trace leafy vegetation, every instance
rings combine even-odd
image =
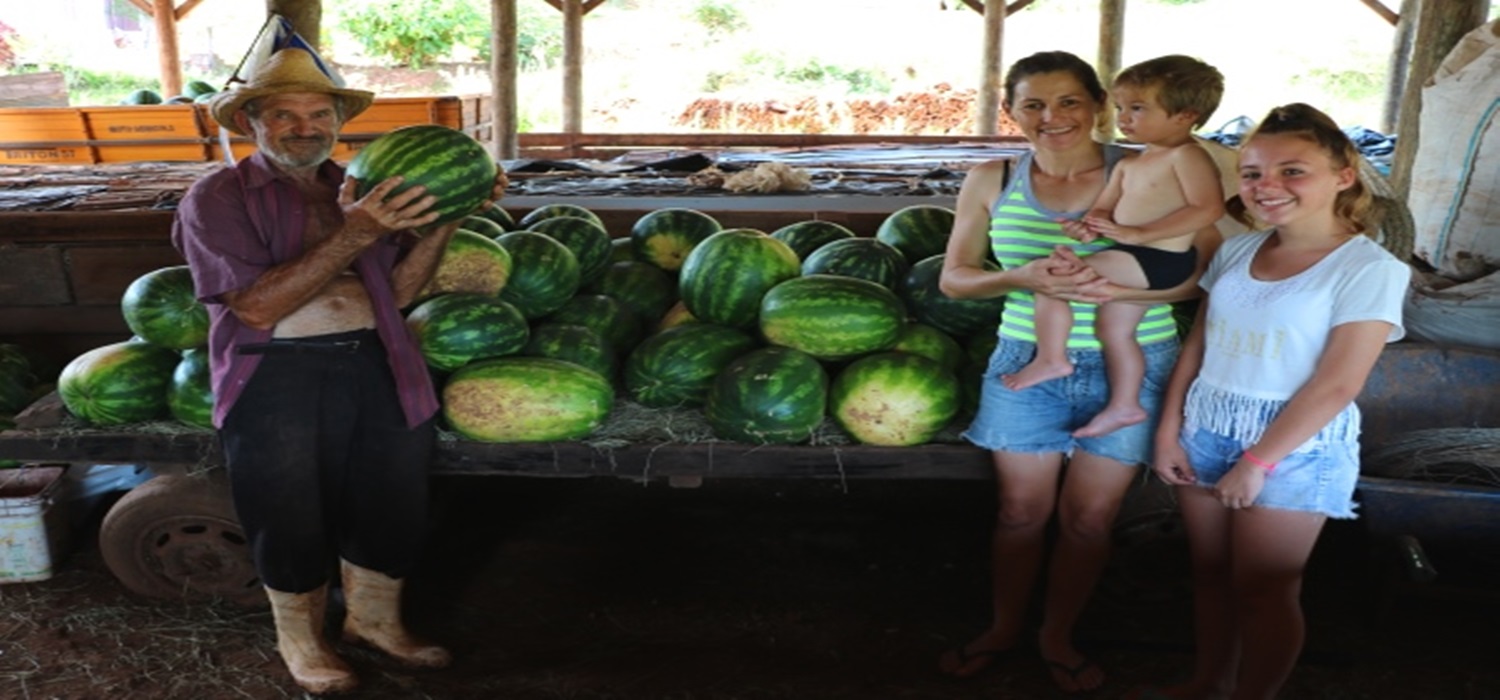
[[[487,48],[489,20],[476,3],[469,0],[432,0],[421,3],[412,3],[399,0],[346,0],[340,7],[338,22],[372,56],[387,58],[412,68],[427,67],[447,56],[457,47],[467,47],[477,52]]]
[[[0,69],[10,69],[14,67],[16,56],[15,50],[12,46],[11,42],[17,38],[18,34],[15,29],[0,20]]]
[[[704,28],[711,39],[720,39],[748,28],[749,24],[743,13],[730,2],[723,0],[704,0],[693,8],[692,15],[695,22]]]

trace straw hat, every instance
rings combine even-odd
[[[223,91],[209,102],[210,113],[217,122],[234,133],[246,135],[235,123],[233,116],[248,100],[269,95],[287,93],[324,93],[342,98],[344,105],[344,121],[351,119],[369,107],[375,97],[373,92],[337,87],[327,75],[321,71],[310,52],[296,48],[287,48],[273,53],[248,81],[234,89]]]

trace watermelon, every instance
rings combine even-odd
[[[536,208],[524,215],[517,223],[518,229],[528,229],[537,222],[546,218],[563,217],[574,217],[587,219],[592,221],[607,231],[608,229],[603,220],[596,213],[582,206],[564,203],[553,203]]]
[[[828,376],[821,364],[812,356],[790,348],[774,346],[753,350],[731,361],[715,379],[706,397],[705,414],[714,433],[721,438],[748,443],[796,443],[806,441],[822,423],[827,406]]]
[[[162,104],[163,100],[161,94],[152,89],[138,89],[130,93],[122,100],[121,104],[128,105],[153,105]]]
[[[441,401],[444,418],[453,430],[466,438],[488,442],[528,442],[582,439],[602,423],[613,407],[614,389],[606,378],[577,364],[551,358],[533,357],[506,357],[472,363],[460,369],[449,377],[442,390]]]
[[[832,241],[820,247],[804,258],[801,270],[803,275],[828,274],[847,276],[872,281],[894,291],[909,270],[909,264],[901,252],[888,244],[872,238],[849,238]]]
[[[147,421],[168,415],[167,391],[180,358],[175,351],[148,342],[129,340],[95,348],[76,357],[65,366],[59,376],[57,391],[65,406],[74,416],[91,424],[105,426]]]
[[[461,220],[461,229],[470,231],[491,239],[497,238],[510,230],[505,228],[500,224],[486,217],[478,215],[470,215]]]
[[[800,260],[804,260],[817,249],[831,242],[855,237],[854,233],[844,226],[832,222],[820,220],[809,220],[791,224],[778,229],[771,233],[772,237],[787,243]]]
[[[511,274],[513,262],[509,252],[496,241],[480,233],[462,228],[455,232],[446,247],[432,277],[418,296],[424,298],[439,294],[455,292],[496,295],[504,288]]]
[[[172,374],[167,395],[168,412],[179,422],[199,428],[212,429],[212,417],[214,406],[214,398],[211,387],[209,356],[206,348],[194,348],[184,351]]]
[[[635,311],[643,327],[654,326],[667,310],[678,301],[678,286],[671,274],[649,263],[638,261],[615,262],[607,267],[602,275],[588,286],[588,290],[615,297]]]
[[[928,324],[957,338],[966,337],[978,332],[992,330],[998,325],[1004,306],[1004,296],[985,299],[960,299],[948,297],[939,287],[944,255],[936,255],[915,263],[897,290],[916,321]],[[999,271],[998,265],[987,260],[984,265],[986,271]]]
[[[581,283],[586,283],[598,278],[609,264],[611,249],[610,239],[604,228],[591,220],[575,217],[552,217],[535,222],[525,229],[552,237],[572,251],[578,263]]]
[[[440,213],[433,226],[463,219],[472,214],[493,195],[498,166],[483,146],[465,133],[445,126],[433,124],[418,124],[396,128],[370,141],[348,163],[346,174],[358,180],[355,197],[362,197],[378,184],[393,176],[401,176],[405,179],[390,195],[395,195],[420,184],[437,200],[431,210]]]
[[[893,212],[879,225],[875,238],[894,247],[902,252],[911,264],[945,252],[955,218],[953,209],[935,205],[912,205]]]
[[[189,97],[196,98],[205,95],[212,95],[217,93],[217,89],[207,82],[202,80],[192,80],[185,84],[183,90],[185,95]]]
[[[888,349],[896,343],[906,322],[906,313],[899,298],[890,290],[868,280],[832,275],[813,275],[791,279],[777,285],[764,295],[759,312],[759,328],[768,342],[796,349],[823,360],[839,360]]]
[[[30,361],[17,345],[0,342],[0,415],[10,415],[22,411],[31,401],[33,389],[38,381]]]
[[[610,262],[640,261],[635,252],[633,240],[628,237],[611,238],[611,245]]]
[[[500,298],[514,305],[529,319],[536,319],[551,313],[559,308],[580,289],[580,273],[577,259],[567,247],[550,236],[532,231],[512,231],[496,239],[510,254],[513,262],[511,275],[500,292]]]
[[[773,286],[800,275],[800,260],[787,244],[754,229],[726,229],[710,236],[693,249],[684,262],[679,279],[681,297],[689,311],[701,321],[741,328],[754,327],[762,298]]]
[[[860,443],[889,446],[910,446],[927,442],[954,418],[959,408],[960,390],[956,376],[929,358],[902,352],[872,354],[852,362],[836,376],[829,390],[829,409],[835,421]]]
[[[620,354],[628,353],[640,340],[644,333],[643,323],[634,309],[616,297],[603,294],[580,294],[571,298],[558,310],[546,317],[546,321],[552,323],[582,325],[595,331],[615,351]]]
[[[685,305],[679,300],[663,314],[655,330],[657,332],[682,325],[697,323],[697,319],[688,311]]]
[[[157,269],[137,278],[126,289],[121,299],[121,306],[125,322],[133,333],[146,341],[165,348],[181,350],[206,344],[209,330],[209,318],[207,309],[196,297],[191,272],[185,264]]]
[[[520,228],[513,217],[508,212],[498,204],[492,202],[489,206],[478,209],[473,216],[477,216],[487,219],[501,227],[502,231],[509,231],[516,230]]]
[[[574,363],[591,370],[610,380],[615,377],[618,360],[617,354],[597,331],[585,325],[545,322],[532,325],[530,337],[519,355],[551,358]]]
[[[451,293],[434,297],[421,303],[406,316],[406,323],[414,336],[428,365],[440,371],[451,371],[477,360],[519,353],[528,341],[529,331],[527,320],[515,306],[493,296],[468,293]]]
[[[733,360],[758,345],[753,337],[741,330],[713,324],[695,323],[668,329],[647,338],[631,352],[624,367],[623,378],[626,389],[634,400],[648,407],[687,406],[702,405],[715,378]]]
[[[692,249],[709,236],[722,230],[720,223],[708,214],[688,208],[664,208],[647,213],[638,219],[632,227],[630,234],[635,257],[669,271],[680,270],[685,259]]]
[[[967,362],[966,349],[952,336],[929,325],[912,321],[904,326],[896,343],[891,349],[895,351],[907,352],[932,359],[948,371],[956,371]]]

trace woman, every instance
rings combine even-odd
[[[1168,302],[1194,296],[1197,278],[1219,241],[1212,227],[1197,236],[1199,268],[1189,280],[1169,290],[1133,290],[1112,285],[1082,265],[1079,258],[1112,245],[1105,239],[1082,244],[1063,233],[1062,222],[1078,219],[1104,188],[1111,168],[1125,151],[1098,143],[1091,136],[1105,115],[1106,94],[1093,68],[1067,52],[1041,52],[1016,62],[1005,77],[1005,107],[1034,148],[1019,161],[1008,184],[1003,161],[987,162],[972,169],[961,188],[941,282],[944,293],[959,298],[1007,297],[997,347],[984,376],[980,408],[965,438],[992,451],[1000,502],[991,550],[993,619],[990,627],[969,643],[943,654],[939,665],[946,674],[969,677],[1021,646],[1028,601],[1045,564],[1048,573],[1037,646],[1056,684],[1067,693],[1102,686],[1105,672],[1073,645],[1072,630],[1109,556],[1111,527],[1127,489],[1149,457],[1162,391],[1180,347]],[[1108,398],[1104,359],[1093,330],[1094,305],[1107,301],[1152,303],[1136,332],[1148,365],[1140,400],[1152,419],[1099,436],[1074,436],[1074,432],[1103,408]],[[1019,390],[1008,389],[1000,379],[1030,363],[1036,350],[1032,319],[1034,293],[1076,301],[1068,348],[1074,373]],[[1045,528],[1055,512],[1059,519],[1058,538],[1049,558],[1045,549]],[[986,270],[983,264],[992,251],[1003,270]]]
[[[1386,343],[1402,338],[1401,313],[1411,269],[1364,235],[1372,198],[1356,174],[1360,152],[1332,119],[1304,103],[1275,108],[1245,141],[1240,152],[1240,202],[1270,229],[1237,237],[1223,248],[1201,280],[1207,296],[1170,382],[1156,440],[1154,471],[1175,488],[1187,528],[1194,573],[1197,656],[1194,678],[1155,697],[1260,699],[1275,697],[1295,664],[1305,636],[1299,597],[1304,568],[1327,518],[1354,518],[1353,496],[1359,473],[1360,415],[1355,401]]]

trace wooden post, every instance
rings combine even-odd
[[[1397,124],[1397,139],[1390,180],[1395,196],[1405,202],[1409,196],[1411,171],[1418,145],[1421,104],[1421,88],[1426,85],[1443,59],[1465,34],[1484,23],[1491,0],[1421,0],[1409,71]]]
[[[976,108],[976,127],[979,135],[993,135],[998,134],[1003,74],[1002,57],[1004,22],[1006,11],[1006,0],[985,0],[984,5],[984,44],[982,54],[981,76]]]
[[[564,133],[582,133],[582,69],[583,55],[582,20],[584,15],[583,0],[563,0],[564,28],[564,52],[563,129]]]
[[[163,99],[182,94],[183,84],[176,29],[176,14],[173,0],[153,0],[152,11],[158,43],[158,52],[161,88]]]
[[[517,11],[516,0],[492,0],[491,79],[491,131],[494,157],[500,160],[511,160],[519,157],[518,125],[517,60]]]
[[[1123,41],[1125,32],[1125,17],[1127,0],[1100,0],[1100,17],[1097,67],[1100,77],[1106,85],[1110,84],[1114,76],[1121,69]]]
[[[1381,127],[1382,133],[1391,134],[1395,132],[1409,68],[1418,10],[1419,0],[1402,0],[1396,23],[1391,53],[1389,57],[1385,101],[1382,108]]]
[[[265,0],[268,13],[281,15],[290,21],[295,31],[316,51],[320,49],[322,0]]]

